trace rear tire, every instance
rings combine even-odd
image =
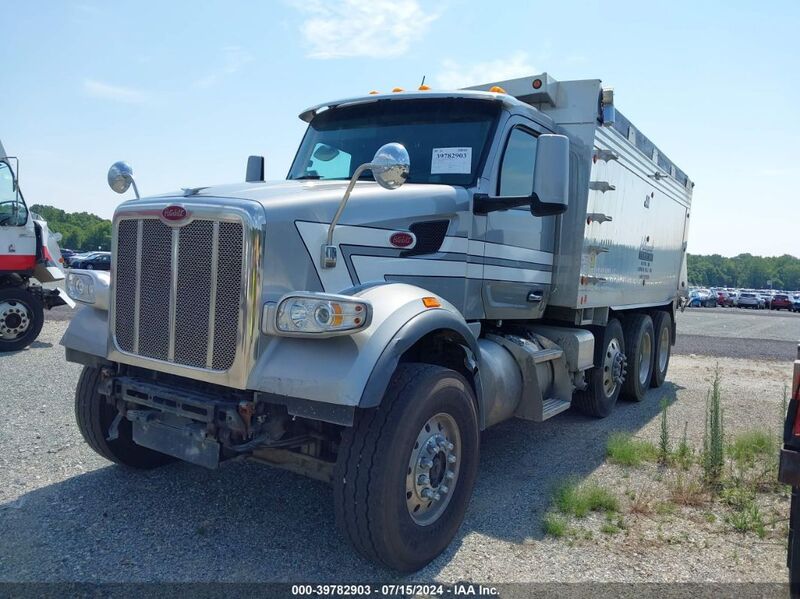
[[[173,461],[172,457],[141,446],[133,442],[131,422],[123,418],[118,424],[118,438],[112,441],[107,440],[109,430],[118,412],[115,406],[108,403],[106,399],[97,392],[101,377],[101,370],[93,367],[84,367],[77,386],[75,400],[75,413],[78,427],[85,441],[96,453],[113,462],[137,469],[151,469]]]
[[[662,386],[665,381],[671,355],[672,323],[672,319],[669,313],[664,311],[657,311],[652,315],[654,332],[655,346],[652,375],[650,387],[657,388]]]
[[[572,403],[575,408],[584,414],[598,418],[603,418],[611,414],[619,396],[625,371],[625,345],[622,327],[617,319],[611,319],[605,327],[586,327],[594,334],[595,340],[594,367],[587,372],[587,389],[576,391],[573,395]]]
[[[0,289],[0,353],[23,350],[37,339],[41,331],[44,320],[43,304],[39,298],[28,290],[22,287],[10,287]]]
[[[437,366],[421,364],[401,364],[394,374],[381,404],[375,408],[358,412],[353,426],[344,432],[334,475],[334,502],[337,526],[362,556],[398,571],[412,572],[424,567],[448,546],[462,523],[477,473],[479,450],[479,433],[475,399],[470,384],[457,372]],[[427,493],[432,496],[435,492],[439,499],[421,497]]]
[[[633,401],[642,401],[645,397],[652,378],[653,370],[655,340],[653,322],[649,315],[640,313],[630,313],[625,316],[623,322],[623,328],[628,359],[625,380],[622,391],[623,398]]]

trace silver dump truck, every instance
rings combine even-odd
[[[675,336],[675,311],[685,290],[685,252],[693,182],[614,107],[614,94],[597,80],[558,81],[544,74],[459,90],[379,93],[317,105],[299,114],[309,125],[285,182],[263,182],[263,157],[249,159],[246,182],[139,198],[120,204],[113,219],[113,259],[111,272],[71,272],[66,285],[72,298],[88,306],[76,314],[63,338],[67,360],[85,365],[76,392],[76,419],[88,445],[107,459],[134,468],[153,468],[177,458],[213,469],[230,458],[251,458],[331,482],[338,527],[361,554],[398,571],[413,571],[427,564],[449,544],[463,520],[478,472],[480,431],[512,417],[540,423],[572,407],[592,417],[608,417],[618,399],[646,400],[648,388],[663,385]],[[117,162],[108,174],[111,187],[125,193],[132,181],[131,167]]]

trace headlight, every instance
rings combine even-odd
[[[336,335],[351,334],[368,326],[371,319],[371,306],[368,302],[345,296],[317,294],[287,296],[281,299],[275,311],[274,333],[290,335],[310,335],[324,337]]]
[[[69,272],[66,283],[66,290],[69,297],[76,301],[89,304],[94,304],[96,300],[94,280],[90,275],[80,274]]]
[[[108,310],[109,306],[110,292],[110,273],[103,271],[84,271],[78,272],[71,270],[68,272],[65,286],[67,294],[70,298],[78,302],[94,306],[95,308],[103,310]]]

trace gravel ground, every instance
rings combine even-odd
[[[247,462],[229,463],[216,472],[178,463],[145,474],[114,467],[86,448],[73,421],[72,398],[80,367],[65,363],[58,341],[68,323],[49,320],[38,342],[26,351],[0,356],[0,380],[17,382],[0,386],[0,404],[5,410],[0,425],[0,581],[384,581],[397,577],[357,557],[333,526],[332,494],[328,486],[290,473]],[[630,530],[641,530],[643,542],[620,535],[573,543],[545,538],[540,527],[551,489],[569,476],[619,481],[619,473],[603,462],[605,438],[620,429],[657,441],[660,399],[673,401],[670,416],[674,432],[689,421],[689,437],[698,445],[702,435],[705,397],[716,361],[722,370],[727,433],[763,422],[777,427],[783,384],[791,379],[791,363],[701,356],[674,355],[667,384],[639,404],[621,403],[610,418],[595,421],[569,411],[541,424],[512,420],[483,433],[480,474],[464,525],[450,548],[427,568],[407,579],[425,582],[468,580],[488,582],[547,581],[786,581],[784,542],[705,529],[682,521],[669,524],[666,541],[649,535],[647,522],[633,522]],[[736,329],[749,338],[753,326],[749,319],[721,309],[741,324]],[[679,331],[701,325],[688,310],[679,320]],[[786,509],[779,500],[773,510]]]

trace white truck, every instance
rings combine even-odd
[[[88,445],[109,460],[137,468],[152,468],[175,458],[212,468],[229,459],[245,456],[332,482],[337,525],[360,553],[395,570],[413,571],[430,562],[448,545],[463,520],[477,475],[480,430],[513,417],[540,422],[572,407],[597,418],[610,415],[619,396],[639,402],[666,378],[678,299],[686,293],[685,252],[693,182],[614,107],[613,92],[594,80],[560,82],[544,74],[460,90],[378,93],[316,105],[300,114],[309,125],[285,182],[263,182],[263,158],[250,157],[245,183],[188,190],[128,201],[114,215],[112,272],[71,272],[67,288],[73,299],[88,306],[77,313],[63,338],[67,359],[85,365],[76,393],[76,419]],[[108,174],[111,187],[124,193],[133,180],[129,166],[117,162]]]
[[[60,236],[50,232],[46,222],[36,214],[28,210],[20,189],[17,175],[12,167],[15,157],[8,156],[0,142],[0,353],[20,350],[30,345],[39,336],[44,320],[44,309],[66,304],[74,307],[74,303],[61,288],[46,288],[39,284],[64,281],[63,262],[58,244]]]

